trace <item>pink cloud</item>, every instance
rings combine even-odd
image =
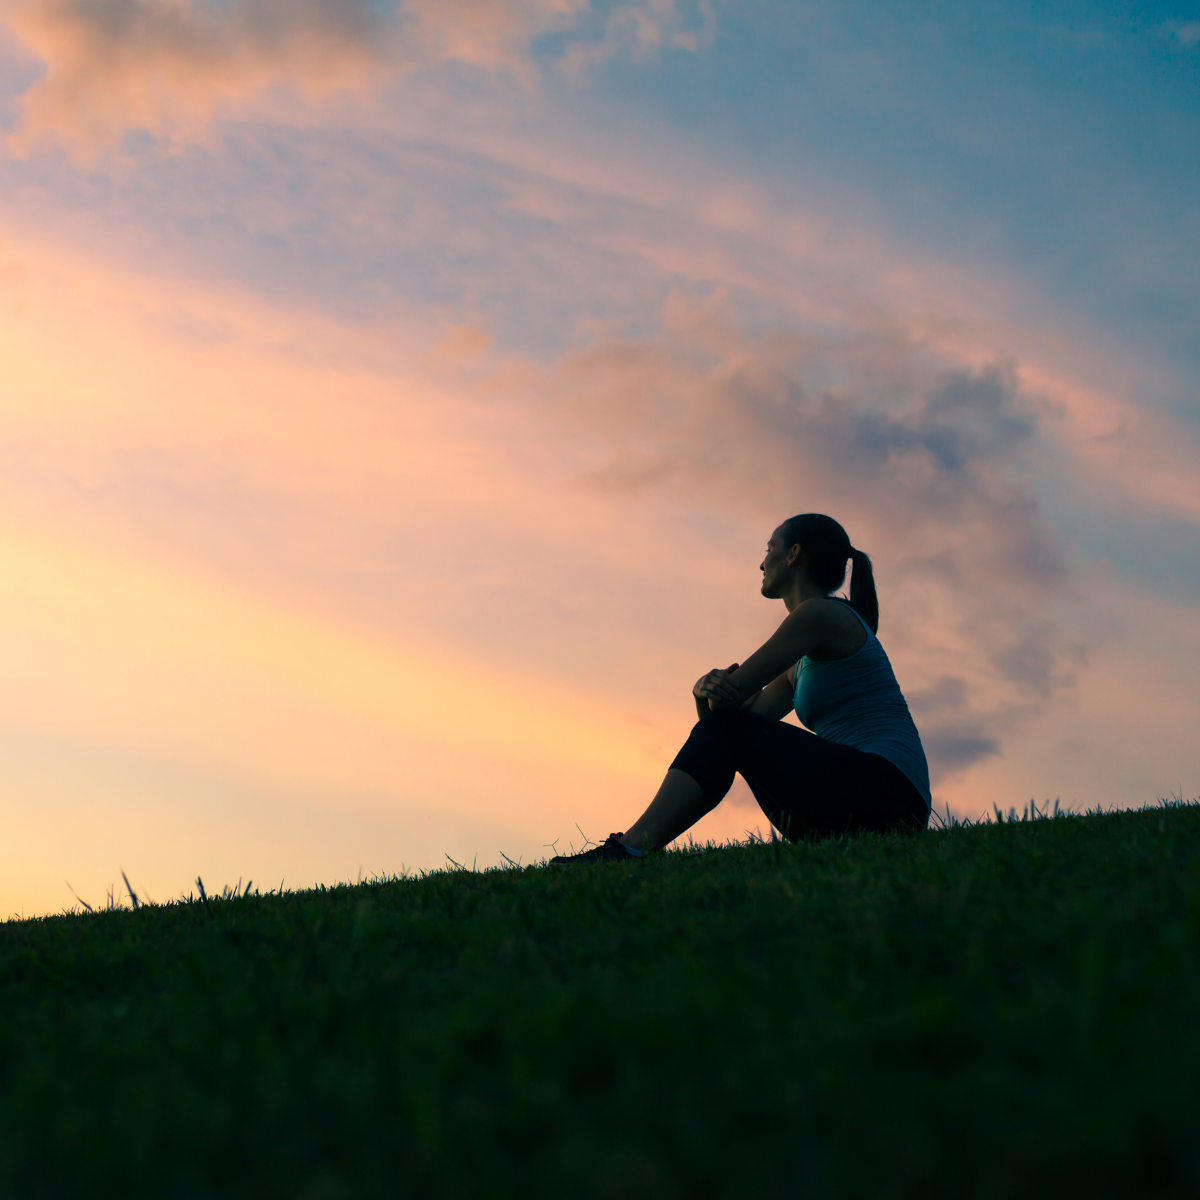
[[[747,334],[720,304],[676,296],[668,303],[659,335],[638,339],[610,337],[571,354],[544,376],[526,375],[503,385],[518,393],[539,392],[545,411],[565,432],[592,445],[591,486],[612,495],[672,494],[701,509],[738,511],[759,520],[765,535],[774,524],[796,511],[828,511],[846,525],[854,542],[875,556],[882,591],[882,636],[897,654],[936,771],[943,778],[999,751],[1004,735],[1074,683],[1083,651],[1047,613],[1051,604],[1072,595],[1070,571],[1036,504],[1024,467],[1037,441],[1045,407],[1020,389],[1014,368],[999,363],[975,371],[940,360],[897,329],[851,335]]]
[[[381,8],[364,0],[236,0],[225,6],[202,0],[5,0],[3,9],[13,30],[46,64],[46,75],[24,95],[21,124],[11,143],[20,149],[47,135],[57,135],[91,153],[114,140],[126,129],[139,128],[174,138],[201,135],[216,112],[240,106],[282,88],[313,100],[333,92],[361,92],[398,73],[453,62],[508,76],[525,89],[535,85],[539,72],[530,48],[533,39],[547,32],[573,30],[578,34],[560,65],[575,72],[584,57],[607,57],[622,50],[638,54],[662,45],[695,50],[700,43],[676,11],[674,0],[641,0],[612,9],[602,34],[589,33],[590,0],[405,0]]]
[[[8,5],[9,21],[17,33],[46,63],[46,75],[25,94],[18,145],[52,132],[91,146],[106,141],[130,126],[158,131],[202,125],[220,100],[237,100],[278,83],[291,84],[309,91],[351,86],[385,62],[398,37],[393,23],[378,18],[368,5],[340,0],[237,0],[225,10],[189,0],[16,0]]]

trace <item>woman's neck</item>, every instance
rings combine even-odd
[[[827,598],[828,594],[825,590],[818,587],[805,575],[798,575],[789,580],[782,593],[782,597],[789,614],[807,600],[815,598]]]

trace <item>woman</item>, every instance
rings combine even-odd
[[[789,613],[775,633],[743,663],[709,671],[693,688],[699,719],[648,808],[628,830],[581,854],[551,858],[554,865],[625,860],[665,846],[719,804],[740,772],[773,825],[791,840],[869,830],[924,829],[932,808],[927,765],[920,739],[887,657],[877,638],[878,606],[870,559],[852,546],[842,526],[827,515],[807,514],[790,518],[772,533],[763,562],[762,596],[783,601]],[[852,564],[849,602],[830,595],[844,583],[847,560]],[[794,707],[806,730],[782,723],[780,719]]]

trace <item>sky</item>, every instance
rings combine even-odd
[[[785,613],[757,593],[766,536],[793,512],[829,512],[875,561],[885,645],[929,752],[936,809],[969,818],[1027,804],[1127,808],[1200,792],[1200,337],[1200,9],[1197,5],[810,3],[800,0],[0,0],[0,912],[36,916],[133,887],[159,901],[204,884],[301,887],[447,865],[528,862],[629,827],[694,721],[691,683],[757,648]],[[768,825],[741,784],[693,834],[722,841]]]

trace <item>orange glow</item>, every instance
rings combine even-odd
[[[1003,540],[1024,511],[999,473],[951,504],[906,501],[929,482],[927,459],[855,479],[756,416],[793,381],[807,342],[782,332],[751,338],[717,301],[672,294],[657,330],[640,339],[607,334],[543,364],[502,352],[484,318],[402,308],[359,325],[220,286],[154,276],[27,229],[9,228],[0,262],[0,425],[7,458],[0,482],[0,763],[8,784],[0,902],[6,911],[47,912],[71,901],[64,880],[95,902],[120,869],[158,899],[179,894],[200,871],[212,886],[253,874],[262,885],[331,882],[356,872],[442,865],[445,852],[486,865],[540,855],[549,842],[601,836],[633,819],[692,723],[689,685],[702,670],[746,656],[783,614],[757,597],[757,561],[771,522],[815,497],[842,516],[879,565],[886,646],[909,695],[932,695],[947,678],[963,685],[962,715],[1003,736],[1005,753],[944,777],[934,796],[969,816],[1054,792],[1072,806],[1149,800],[1147,779],[1185,788],[1193,680],[1175,664],[1195,661],[1198,631],[1189,612],[1148,604],[1103,575],[1029,595],[1008,588]],[[1130,501],[1194,515],[1199,509],[1186,441],[1164,420],[1140,416],[1050,355],[1029,354],[1012,374],[1066,411],[1044,426],[1081,478],[1114,468]],[[995,363],[982,324],[932,333],[913,323],[866,324],[845,342],[848,367],[887,379],[903,374],[913,345],[953,348],[952,361],[982,369]],[[995,665],[996,638],[1039,629],[1048,608],[1066,609],[1086,589],[1091,656],[1049,636],[1056,676],[1039,689]],[[752,232],[765,201],[733,188],[700,202],[713,226]],[[765,823],[755,807],[728,802],[696,829],[696,836],[732,837]],[[667,245],[646,249],[696,274],[721,251]],[[529,212],[553,213],[562,196],[528,193]]]
[[[566,631],[578,644],[575,660],[516,657],[502,641],[480,653],[420,603],[397,593],[396,619],[355,616],[353,595],[339,609],[319,583],[322,563],[336,571],[387,518],[406,528],[436,513],[455,528],[514,522],[530,530],[532,559],[510,564],[514,580],[549,578],[563,544],[607,525],[602,502],[586,494],[546,495],[546,483],[513,474],[486,444],[493,431],[476,401],[440,391],[434,376],[409,378],[333,362],[416,360],[404,346],[421,331],[393,329],[382,352],[376,331],[341,330],[299,312],[287,318],[240,301],[124,274],[23,241],[0,312],[0,336],[13,351],[0,359],[0,422],[21,460],[0,488],[0,745],[15,811],[0,870],[6,911],[43,911],[71,901],[62,879],[94,902],[121,864],[154,896],[176,895],[203,866],[187,856],[230,858],[230,871],[254,875],[283,835],[261,824],[275,797],[291,795],[323,812],[357,813],[398,831],[395,846],[362,848],[373,870],[441,865],[444,850],[489,864],[543,853],[545,843],[598,835],[649,796],[690,721],[689,676],[651,660],[637,677],[638,643],[618,648],[598,625]],[[310,582],[287,582],[261,569],[252,544],[240,542],[244,512],[221,499],[222,471],[247,481],[269,507],[283,507],[281,559],[304,558]],[[137,524],[124,489],[143,471],[166,471],[165,487],[197,490],[207,508],[196,530],[186,507]],[[320,881],[349,851],[309,840],[278,870],[296,884]],[[129,790],[113,797],[111,779],[71,775],[70,763],[102,748],[130,763]],[[246,799],[237,813],[180,810],[178,792],[200,787],[205,811],[221,794],[189,780],[223,778]],[[656,551],[626,528],[604,553],[630,567]],[[597,672],[616,652],[633,702]],[[733,809],[707,827],[721,836],[756,823]],[[518,591],[510,611],[492,614],[500,629],[530,621]],[[477,355],[485,343],[455,333],[449,341]],[[436,821],[441,841],[412,824]],[[657,683],[679,698],[662,707]],[[146,812],[159,838],[145,841]],[[102,858],[110,840],[120,864]]]

